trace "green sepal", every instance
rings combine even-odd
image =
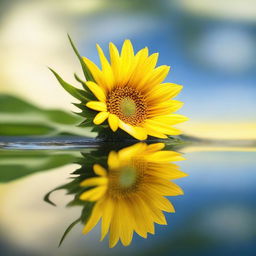
[[[88,118],[76,126],[81,127],[86,127],[84,126],[89,127],[93,127],[94,123],[93,125],[93,119],[89,118]]]
[[[79,218],[70,224],[65,231],[60,240],[58,247],[60,247],[64,240],[68,234],[76,224],[77,224],[81,221],[81,217]]]
[[[83,60],[74,44],[71,38],[68,33],[68,38],[72,47],[80,62],[81,66],[83,70],[84,75],[87,81],[95,81],[90,71]]]
[[[85,94],[88,100],[92,101],[96,101],[98,100],[94,94],[89,90],[85,83],[86,83],[86,82],[79,78],[77,74],[74,74],[75,79],[80,83],[81,83],[82,86],[84,90],[84,94]]]
[[[55,75],[56,78],[64,89],[74,97],[81,101],[82,102],[87,102],[88,100],[85,96],[85,95],[84,91],[77,88],[71,85],[62,79],[53,69],[49,68],[51,72]]]
[[[81,222],[82,220],[83,224],[86,224],[89,219],[89,218],[91,215],[93,208],[95,204],[95,202],[92,202],[86,201],[83,209],[81,217]]]

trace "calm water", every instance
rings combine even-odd
[[[108,237],[100,242],[100,229],[99,225],[86,235],[82,235],[83,223],[77,224],[66,237],[59,249],[58,244],[67,226],[81,215],[82,205],[65,206],[73,199],[75,194],[67,194],[67,189],[57,190],[51,194],[50,199],[57,205],[54,206],[44,201],[44,196],[50,191],[57,187],[70,182],[71,174],[82,166],[84,170],[93,163],[99,163],[103,165],[110,150],[117,151],[126,146],[119,145],[96,143],[90,146],[77,143],[71,144],[53,143],[34,144],[1,144],[0,157],[0,255],[11,256],[29,255],[33,256],[56,255],[188,255],[255,255],[256,247],[256,204],[255,200],[256,192],[256,157],[255,148],[231,147],[220,146],[216,147],[208,146],[192,145],[181,147],[172,147],[168,144],[166,149],[179,151],[187,160],[175,162],[188,176],[173,181],[184,190],[184,195],[168,197],[175,207],[176,213],[165,213],[168,224],[167,226],[155,224],[155,235],[150,235],[145,239],[135,234],[130,246],[125,247],[119,242],[117,246],[111,249],[108,246]]]

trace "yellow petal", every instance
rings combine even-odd
[[[99,45],[97,43],[97,48],[101,63],[102,67],[102,71],[104,75],[105,83],[109,91],[111,90],[114,84],[114,80],[113,73],[112,69],[106,57],[105,56],[103,51]]]
[[[158,163],[152,164],[151,162],[150,167],[150,175],[170,180],[176,179],[188,176],[189,175],[179,170],[177,165],[169,163]]]
[[[111,221],[113,214],[114,205],[112,199],[110,197],[105,200],[103,205],[102,206],[103,214],[102,219],[101,234],[101,238],[100,240],[102,241],[106,235],[108,233]]]
[[[149,183],[145,184],[145,189],[147,189],[149,194],[150,194],[151,190],[158,194],[165,196],[172,196],[183,195],[184,193],[182,189],[176,184],[170,181],[168,181],[164,179],[157,179],[159,180],[158,182],[156,177],[155,177],[153,178],[152,179],[152,183]]]
[[[163,83],[165,84],[161,84],[151,87],[153,88],[146,93],[147,102],[151,103],[162,102],[169,100],[174,97],[180,92],[183,87],[180,85],[173,84],[169,83]]]
[[[146,92],[152,89],[152,87],[153,87],[160,84],[165,79],[168,74],[170,67],[168,66],[163,65],[156,68],[150,72],[142,79],[140,81],[137,86],[137,88],[139,88],[145,92]]]
[[[137,61],[136,66],[132,75],[129,82],[130,85],[136,85],[136,88],[139,89],[144,86],[145,82],[147,79],[149,73],[152,72],[157,62],[158,58],[158,53],[155,53],[151,55],[148,57],[148,49],[146,48],[144,49],[142,49],[136,56]]]
[[[87,191],[86,191],[80,195],[80,199],[86,201],[96,201],[98,200],[105,194],[107,187],[103,185],[104,186],[99,186],[95,188],[91,189]]]
[[[101,176],[105,177],[107,174],[107,173],[106,169],[102,167],[102,166],[98,164],[94,164],[93,167],[93,169],[95,173],[96,174],[100,176]]]
[[[105,56],[105,55],[101,47],[97,44],[96,46],[97,48],[101,63],[103,71],[105,69],[109,69],[110,67],[110,65],[106,57]]]
[[[88,87],[98,100],[104,102],[106,101],[106,97],[105,93],[101,87],[95,83],[91,81],[88,81],[85,83],[87,87]]]
[[[132,71],[134,67],[135,61],[134,53],[132,44],[130,40],[125,40],[122,48],[120,60],[120,66],[121,72],[119,72],[119,80],[117,81],[117,85],[122,86],[127,85],[128,82],[132,74]]]
[[[149,119],[147,119],[144,124],[144,128],[145,127],[148,129],[152,128],[150,129],[156,130],[162,133],[169,135],[177,135],[181,134],[181,131],[177,129],[172,127],[168,124],[162,123],[162,122]]]
[[[164,139],[169,137],[164,134],[158,131],[158,129],[151,125],[149,125],[146,123],[144,123],[143,126],[145,128],[148,135],[159,138],[163,138]]]
[[[108,118],[109,114],[109,112],[99,112],[95,117],[93,120],[94,124],[98,125],[102,123]]]
[[[181,161],[186,159],[180,154],[180,153],[172,151],[158,151],[145,156],[148,161],[151,162],[156,162],[160,163],[167,162],[167,163],[173,161]]]
[[[134,197],[133,202],[134,200],[134,207],[136,210],[136,216],[140,216],[141,215],[146,227],[146,232],[153,234],[155,233],[154,224],[154,222],[150,208],[149,208],[147,203],[142,199],[140,193],[139,195],[135,194]],[[141,231],[145,231],[143,226],[143,230],[142,227],[142,225],[141,227]],[[138,225],[143,223],[142,222],[142,221],[139,223],[137,222]],[[140,217],[136,220],[139,221]]]
[[[146,140],[147,138],[147,134],[145,129],[141,127],[138,127],[127,124],[120,120],[119,121],[119,127],[135,138],[139,140]]]
[[[132,59],[133,56],[134,58],[134,53],[132,44],[130,40],[126,39],[123,44],[121,54],[121,61],[123,65],[128,64],[130,64]]]
[[[112,222],[111,220],[110,228],[109,243],[109,247],[112,248],[116,245],[119,239],[120,233],[119,234],[120,229],[119,224],[120,221],[119,216],[119,212],[118,201],[116,201],[113,211]]]
[[[107,111],[107,107],[105,103],[103,102],[95,101],[91,101],[87,103],[86,104],[87,107],[97,111],[101,111],[105,112]]]
[[[151,144],[147,146],[146,152],[151,152],[158,151],[164,148],[165,146],[165,144],[163,143],[153,143],[155,144]]]
[[[95,79],[96,83],[103,87],[103,88],[107,88],[106,87],[102,71],[96,66],[98,65],[95,65],[92,61],[85,57],[82,58],[86,65],[89,69],[92,74],[94,79]]]
[[[108,156],[108,165],[110,169],[115,169],[119,167],[120,163],[119,164],[119,159],[117,153],[115,151],[111,151]]]
[[[137,234],[144,238],[147,238],[147,230],[148,232],[147,226],[147,222],[148,218],[145,217],[145,213],[144,208],[142,212],[142,210],[137,200],[136,201],[136,196],[133,196],[132,200],[129,200],[128,202],[132,217],[131,215],[131,217],[133,220],[134,229]],[[151,220],[150,222],[152,223]]]
[[[169,66],[163,65],[158,67],[151,73],[151,74],[148,80],[147,81],[147,87],[149,87],[149,88],[155,85],[162,83],[163,80],[165,79],[169,72],[170,68]]]
[[[109,45],[109,49],[111,65],[114,76],[115,81],[119,81],[120,71],[120,58],[118,50],[116,46],[111,42]]]
[[[119,213],[120,229],[120,237],[121,241],[124,246],[128,246],[131,243],[133,235],[133,225],[134,227],[133,221],[133,217],[130,212],[130,209],[127,204],[126,201],[122,200],[120,200],[119,205],[119,209],[120,209]],[[128,225],[126,224],[129,223]]]
[[[155,193],[153,195],[146,193],[144,193],[144,197],[145,196],[147,201],[151,201],[151,202],[153,205],[153,207],[158,208],[163,211],[170,212],[175,212],[175,210],[171,202],[166,198],[165,197]]]
[[[177,96],[182,89],[183,87],[184,86],[172,83],[164,83],[160,85],[163,85],[161,86],[169,87],[170,91],[171,91],[169,95],[172,99],[173,98]]]
[[[85,187],[92,186],[104,185],[107,184],[107,180],[108,182],[107,178],[103,177],[92,177],[94,178],[89,178],[80,183],[80,185]]]
[[[158,201],[157,199],[156,201],[160,209],[167,212],[175,212],[174,206],[172,204],[168,199],[164,197],[160,197]]]
[[[148,193],[141,193],[140,195],[142,200],[145,202],[146,206],[150,211],[150,213],[153,219],[153,221],[157,223],[162,225],[166,225],[167,223],[164,215],[161,210],[160,210],[154,206],[153,201],[154,203],[154,199],[148,197]]]
[[[100,219],[101,215],[102,215],[101,202],[97,202],[93,209],[92,213],[90,217],[83,230],[83,234],[86,234],[94,228]]]
[[[108,119],[109,127],[110,125],[111,130],[115,132],[118,128],[119,123],[119,119],[115,114],[111,114],[110,112]]]
[[[143,152],[147,146],[145,145],[147,144],[143,143],[140,142],[128,147],[126,147],[118,151],[118,155],[121,162],[125,161],[129,161],[132,157],[137,156],[139,154],[143,153]]]
[[[173,125],[179,123],[189,120],[190,119],[182,115],[176,114],[170,114],[168,115],[164,115],[153,117],[152,116],[152,120],[153,120],[164,123],[169,125]]]

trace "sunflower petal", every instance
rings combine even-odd
[[[80,183],[80,186],[86,187],[95,186],[103,185],[107,184],[107,180],[108,181],[105,177],[92,177],[94,178],[89,178]]]
[[[109,114],[108,121],[109,125],[111,129],[111,130],[115,132],[118,128],[119,122],[119,118],[114,114]]]
[[[163,83],[165,84],[160,84],[152,87],[152,89],[147,92],[145,96],[146,96],[148,102],[153,103],[159,102],[163,102],[171,99],[178,95],[178,94],[182,89],[183,87],[180,85],[173,84],[169,83]]]
[[[171,135],[178,135],[182,133],[181,131],[177,129],[172,127],[168,124],[163,123],[159,121],[156,121],[151,119],[147,119],[145,122],[144,127],[150,128],[154,130],[156,130],[164,134]]]
[[[164,139],[169,137],[167,136],[161,132],[159,132],[157,128],[153,126],[146,123],[144,123],[143,126],[145,128],[148,135],[159,138],[163,138]]]
[[[101,111],[105,112],[107,111],[107,107],[105,103],[103,102],[95,101],[91,101],[87,103],[86,104],[87,107],[97,111]]]
[[[155,53],[151,55],[148,57],[148,50],[146,47],[144,51],[141,50],[141,54],[139,51],[140,55],[138,57],[136,68],[135,68],[132,76],[129,82],[129,84],[133,85],[136,84],[136,88],[139,89],[140,89],[144,86],[149,73],[151,73],[156,65],[158,58],[158,53]]]
[[[97,48],[101,63],[102,67],[102,71],[104,76],[105,81],[105,85],[106,85],[108,90],[111,90],[114,84],[114,80],[113,73],[112,69],[103,51],[99,45],[97,43]]]
[[[98,125],[102,123],[108,118],[109,114],[109,112],[99,112],[95,117],[93,120],[94,124]]]
[[[133,229],[134,225],[133,222],[133,218],[131,214],[130,209],[128,206],[127,202],[123,200],[120,200],[119,205],[120,212],[119,216],[120,220],[120,237],[121,241],[124,246],[128,246],[131,243],[133,235]],[[129,223],[129,225],[126,224]]]
[[[141,127],[138,127],[127,124],[120,120],[119,123],[119,127],[135,138],[139,140],[146,140],[147,138],[147,134],[145,129]]]
[[[159,151],[150,154],[146,156],[145,156],[149,162],[156,162],[161,163],[165,162],[167,163],[173,161],[181,161],[186,159],[180,154],[180,153],[172,151]]]
[[[118,201],[117,201],[113,208],[113,213],[112,220],[110,226],[109,244],[109,247],[112,248],[116,245],[119,240],[120,234],[120,229],[119,225],[120,221],[119,216],[119,212]]]
[[[89,69],[92,74],[92,75],[95,80],[97,84],[104,88],[106,87],[105,84],[103,74],[101,70],[99,69],[97,65],[87,58],[86,57],[82,57],[82,58],[86,65]]]
[[[133,157],[138,155],[139,154],[143,153],[146,147],[147,147],[145,143],[140,142],[128,147],[126,147],[118,151],[118,155],[121,162],[127,160],[127,159],[129,160]]]
[[[169,66],[163,65],[158,67],[153,71],[152,71],[151,75],[147,82],[147,85],[149,88],[155,85],[159,84],[165,79],[169,72],[170,68]]]
[[[100,202],[97,202],[93,209],[92,213],[90,217],[83,230],[83,234],[86,234],[94,228],[99,221],[101,217],[102,213],[101,204]]]
[[[170,69],[170,67],[165,65],[163,65],[156,68],[147,74],[144,78],[140,80],[137,87],[144,91],[145,92],[151,90],[151,88],[163,82],[163,81],[166,77],[167,76]]]
[[[172,125],[183,122],[188,120],[188,118],[182,115],[176,114],[172,114],[168,115],[164,115],[160,116],[152,117],[152,121],[153,120],[163,123],[170,125]]]
[[[106,97],[105,93],[102,88],[95,83],[91,81],[89,81],[85,82],[86,85],[96,97],[99,101],[105,102],[106,101]]]
[[[108,156],[108,165],[110,169],[115,169],[119,167],[119,160],[118,155],[115,151],[111,151]]]
[[[158,151],[164,148],[165,146],[165,144],[163,143],[156,143],[148,145],[146,150],[147,154],[149,152],[153,152]]]
[[[104,186],[99,186],[95,188],[89,189],[91,190],[86,191],[80,195],[80,199],[86,201],[97,201],[99,199],[105,194],[107,187],[103,185]]]
[[[101,176],[105,177],[107,174],[107,173],[106,169],[102,167],[102,166],[98,164],[94,164],[93,167],[93,169],[95,173],[96,174],[100,176]]]
[[[111,65],[114,76],[115,81],[119,81],[120,59],[119,53],[117,47],[111,42],[109,45],[109,49]]]
[[[113,202],[111,198],[107,198],[104,202],[102,206],[103,212],[102,220],[101,233],[101,240],[100,238],[101,242],[105,237],[109,230],[109,229],[111,222],[111,218],[112,220],[114,206]]]
[[[120,72],[119,81],[118,79],[117,83],[119,86],[123,86],[127,84],[132,74],[132,71],[135,65],[135,59],[134,52],[132,44],[130,40],[125,40],[123,44],[121,53],[120,62],[120,67],[122,72]]]

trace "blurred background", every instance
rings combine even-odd
[[[179,112],[189,117],[190,121],[180,125],[185,134],[205,138],[232,139],[256,139],[256,117],[255,112],[256,78],[255,74],[256,60],[256,2],[252,0],[157,0],[71,0],[0,0],[0,93],[5,93],[17,96],[42,108],[52,109],[75,110],[71,103],[75,100],[61,88],[46,66],[52,67],[68,81],[75,84],[73,73],[81,74],[80,66],[69,44],[66,34],[70,34],[82,55],[87,57],[99,64],[95,44],[98,43],[107,51],[110,40],[120,47],[124,39],[131,39],[136,50],[148,45],[151,52],[160,52],[159,65],[163,64],[170,65],[172,69],[167,79],[168,81],[184,85],[184,89],[178,99],[186,103]]]
[[[77,109],[70,103],[76,101],[62,89],[47,67],[52,67],[66,80],[78,86],[73,77],[73,73],[82,74],[80,65],[68,42],[67,33],[70,34],[81,54],[99,64],[95,43],[99,43],[106,52],[111,41],[120,47],[126,38],[131,39],[136,50],[148,46],[151,53],[160,52],[159,65],[166,64],[172,68],[166,81],[184,85],[184,89],[177,98],[186,103],[179,112],[189,117],[189,121],[180,125],[186,135],[204,138],[227,140],[256,141],[256,0],[67,0],[0,0],[0,143],[5,140],[1,135],[52,135],[68,133],[91,136],[88,132],[74,126],[80,120],[76,117],[69,114]],[[43,196],[57,186],[69,181],[70,173],[76,169],[75,159],[81,155],[79,151],[50,151],[22,150],[18,151],[0,150],[0,254],[9,256],[84,255],[195,255],[210,256],[214,255],[251,256],[255,255],[256,234],[255,225],[256,163],[255,148],[201,148],[192,146],[179,149],[188,159],[180,164],[182,170],[190,175],[176,182],[184,189],[185,195],[171,199],[176,209],[176,213],[167,215],[169,226],[156,226],[156,235],[145,240],[135,235],[132,245],[127,248],[119,246],[109,251],[106,239],[102,244],[98,242],[100,230],[99,226],[87,236],[81,236],[82,225],[78,225],[69,235],[61,248],[56,247],[65,228],[81,213],[79,208],[64,208],[71,196],[62,191],[53,194],[52,199],[59,207],[54,207],[43,202]]]

